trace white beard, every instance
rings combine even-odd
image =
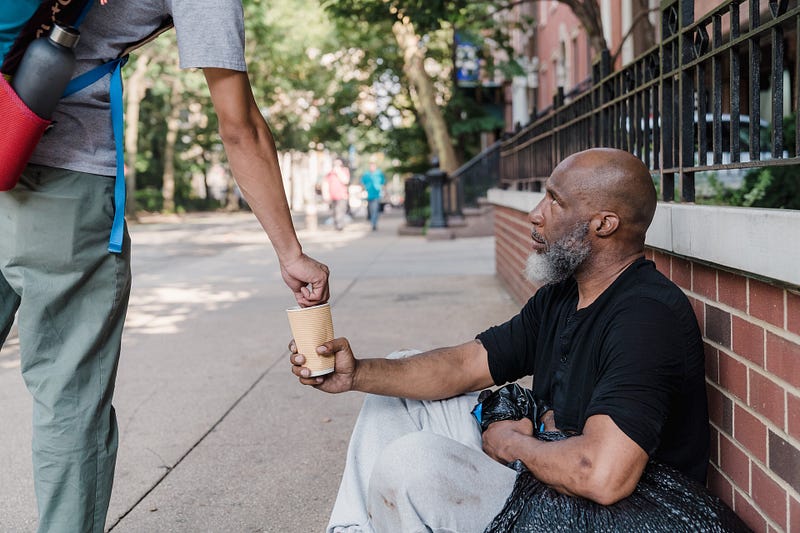
[[[588,223],[579,223],[570,232],[551,244],[548,243],[545,251],[531,253],[526,261],[525,272],[526,277],[533,283],[539,285],[545,285],[559,282],[567,279],[572,276],[577,269],[591,253],[591,245],[586,239],[589,227]]]

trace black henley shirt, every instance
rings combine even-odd
[[[657,270],[652,262],[641,258],[628,267],[599,298],[586,308],[577,310],[578,294],[575,279],[543,287],[528,301],[519,314],[504,324],[490,328],[477,336],[488,352],[490,371],[497,386],[532,374],[534,395],[554,410],[556,425],[561,431],[579,433],[591,415],[605,414],[652,458],[673,466],[701,483],[705,481],[709,450],[709,425],[704,373],[704,352],[700,333],[692,307],[683,292]]]

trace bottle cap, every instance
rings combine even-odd
[[[49,37],[55,43],[68,48],[74,48],[77,44],[80,37],[80,34],[76,28],[70,27],[66,27],[55,24],[54,25]]]

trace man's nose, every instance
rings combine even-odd
[[[528,214],[528,219],[532,224],[536,226],[540,226],[543,221],[543,217],[541,213],[541,203],[534,207]]]

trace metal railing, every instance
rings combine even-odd
[[[794,115],[794,127],[800,132],[800,5],[783,0],[728,0],[695,20],[693,0],[663,0],[661,7],[661,43],[616,72],[611,72],[609,55],[606,50],[593,67],[593,86],[565,103],[558,94],[549,111],[500,145],[500,186],[521,190],[539,190],[557,163],[574,152],[601,145],[628,150],[642,159],[660,180],[661,200],[694,202],[697,191],[695,176],[707,177],[729,173],[732,185],[750,168],[800,163],[800,158],[790,156],[785,143],[784,116]],[[794,87],[794,96],[783,91],[787,76]],[[800,135],[796,138],[790,152],[800,154]],[[786,49],[794,51],[794,57],[787,61]],[[762,110],[769,111],[762,119]]]
[[[412,227],[423,227],[430,215],[430,197],[428,189],[428,185],[423,175],[416,174],[405,181],[404,186],[404,208],[407,226]]]
[[[491,188],[497,186],[500,180],[500,152],[501,142],[497,141],[459,168],[453,173],[449,182],[449,187],[456,186],[460,188],[459,194],[461,205],[467,207],[478,207],[478,199],[486,196],[486,192]]]

